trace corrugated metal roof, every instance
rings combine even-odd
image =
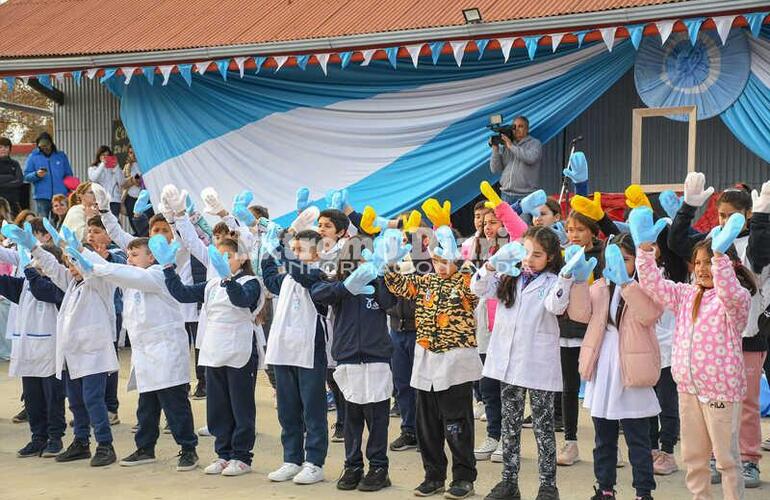
[[[479,7],[485,22],[518,20],[682,2],[687,0],[538,0],[534,1],[488,0],[251,0],[96,0],[10,0],[0,6],[0,58],[140,52],[298,40],[415,29],[463,25],[462,8]]]

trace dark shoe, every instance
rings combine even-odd
[[[554,424],[554,428],[555,432],[564,432],[564,427],[563,420],[559,419],[555,419]]]
[[[594,486],[595,494],[590,500],[614,500],[616,499],[614,490],[607,491],[603,491],[595,487]]]
[[[522,420],[522,427],[525,428],[533,428],[533,422],[531,414]]]
[[[201,400],[206,398],[206,388],[205,384],[201,384],[199,381],[196,386],[194,391],[191,397],[194,400]]]
[[[654,500],[652,496],[650,494],[640,497],[636,497],[640,500]]]
[[[414,495],[420,497],[426,497],[435,495],[443,493],[445,489],[443,481],[438,481],[424,480],[414,491]]]
[[[155,452],[151,450],[140,448],[127,457],[118,462],[120,466],[129,467],[152,463],[156,462]],[[97,456],[99,452],[99,448],[97,448]]]
[[[332,427],[332,434],[330,437],[330,441],[333,442],[337,443],[344,442],[344,437],[343,428],[334,424]]]
[[[31,441],[21,449],[17,451],[17,458],[22,458],[37,457],[41,456],[42,452],[46,447],[46,441],[40,441],[34,440]]]
[[[114,463],[118,460],[112,444],[101,445],[101,444],[97,446],[94,456],[91,460],[90,465],[93,467],[100,467],[109,465]]]
[[[556,486],[540,485],[536,499],[537,500],[560,500],[559,492]]]
[[[521,496],[520,491],[517,484],[511,484],[501,480],[490,492],[485,498],[485,500],[520,500]]]
[[[178,471],[188,471],[196,469],[199,461],[199,458],[197,454],[195,449],[182,449],[179,454],[179,458],[178,463],[176,469]]]
[[[378,491],[386,487],[391,487],[391,482],[388,475],[388,467],[370,467],[369,471],[363,479],[359,482],[357,490],[365,492],[371,492]]]
[[[28,421],[28,414],[26,410],[26,408],[22,408],[22,410],[14,416],[12,417],[12,421],[14,424],[23,423]]]
[[[336,484],[337,489],[346,491],[353,490],[357,488],[364,474],[364,470],[363,467],[346,467],[343,472],[342,476],[338,480]]]
[[[56,439],[48,441],[46,446],[41,455],[41,456],[45,458],[49,458],[56,457],[61,451],[63,447],[61,439]]]
[[[463,499],[474,495],[473,483],[468,481],[458,480],[454,480],[450,485],[449,489],[445,492],[444,497],[449,499],[456,500]]]
[[[393,418],[396,418],[401,416],[400,409],[397,402],[394,402],[394,403],[389,412],[389,416]]]
[[[390,444],[390,450],[395,451],[404,451],[404,450],[417,448],[417,440],[415,435],[411,433],[402,432],[400,436]]]
[[[56,462],[68,462],[91,458],[90,446],[89,442],[75,439],[67,449],[61,453],[60,453],[55,457]]]

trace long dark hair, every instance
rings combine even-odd
[[[558,274],[563,264],[563,259],[560,242],[558,236],[550,227],[530,227],[523,236],[522,240],[530,239],[539,244],[547,254],[547,262],[545,267],[541,272],[549,272]],[[518,277],[513,277],[506,275],[501,277],[497,289],[497,298],[508,308],[512,307],[516,299],[516,292]]]
[[[610,237],[606,243],[605,248],[612,244],[619,246],[622,250],[636,258],[636,247],[630,234],[628,233],[620,233]],[[621,323],[622,318],[625,307],[625,301],[621,295],[617,310],[613,311],[608,306],[608,323],[619,327]],[[610,305],[615,292],[616,286],[614,282],[609,282],[609,295]],[[600,256],[601,264],[602,269],[606,268],[605,255],[603,251]],[[632,277],[636,281],[636,272]]]
[[[100,145],[96,152],[95,160],[92,162],[91,166],[96,166],[100,164],[101,160],[100,158],[102,154],[108,153],[106,154],[111,155],[113,155],[112,151],[110,147],[105,145]]]
[[[725,253],[733,264],[735,275],[741,286],[747,289],[752,296],[758,292],[757,284],[751,271],[744,266],[741,261],[734,246],[731,246]],[[691,255],[691,263],[694,265],[697,254],[701,249],[705,250],[710,259],[715,255],[711,247],[712,240],[708,237],[694,245]],[[705,289],[700,286],[694,302],[692,317],[693,321],[696,319]]]
[[[226,246],[228,250],[231,254],[237,254],[240,252],[238,240],[226,237],[220,240],[218,246]],[[255,275],[251,262],[251,260],[247,255],[246,259],[245,259],[240,268],[241,272],[245,275]]]

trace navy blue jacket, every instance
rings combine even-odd
[[[55,304],[58,309],[61,306],[65,292],[59,288],[46,276],[40,274],[33,268],[29,267],[24,270],[26,278],[28,282],[30,291],[35,298],[40,301]]]
[[[229,299],[234,306],[239,307],[248,307],[251,311],[255,310],[259,302],[261,291],[258,280],[251,280],[243,284],[238,283],[236,280],[244,275],[240,273],[219,285],[225,288]],[[205,299],[206,282],[189,285],[184,285],[175,270],[175,266],[172,266],[164,268],[165,281],[167,288],[174,299],[181,303],[203,303]]]
[[[396,303],[396,298],[389,292],[381,277],[371,283],[375,286],[375,292],[373,296],[351,294],[341,281],[332,281],[320,280],[311,287],[311,296],[315,302],[333,307],[334,311],[334,333],[331,354],[338,364],[351,364],[380,362],[389,363],[393,348],[388,330],[386,309],[393,307]]]

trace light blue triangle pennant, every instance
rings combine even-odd
[[[586,35],[587,35],[588,31],[587,30],[583,30],[575,33],[574,34],[577,38],[578,42],[578,46],[581,47]]]
[[[543,36],[530,36],[528,37],[524,37],[524,41],[526,46],[528,55],[530,60],[534,59],[538,46],[539,41]]]
[[[392,67],[395,69],[397,65],[397,59],[399,47],[389,47],[385,49],[384,49],[386,53],[388,59]]]
[[[7,90],[9,93],[13,91],[15,83],[15,77],[9,76],[4,78],[4,82],[5,81],[7,86]]]
[[[429,44],[430,49],[431,51],[433,64],[436,65],[439,58],[441,54],[442,49],[445,43],[445,42],[442,41],[438,42],[433,42]]]
[[[192,80],[192,63],[182,64],[177,65],[181,76],[189,86],[191,86]]]
[[[481,60],[483,56],[485,50],[490,40],[486,39],[482,39],[480,40],[475,40],[476,45],[478,49],[479,54],[478,56],[478,60]]]
[[[351,60],[353,53],[352,51],[345,51],[347,52],[342,52],[338,54],[341,60],[341,68],[344,69],[348,66]]]
[[[752,34],[754,38],[758,37],[762,27],[763,22],[765,18],[768,14],[766,11],[762,13],[757,13],[745,14],[743,15],[749,25]]]
[[[640,45],[642,39],[645,26],[642,23],[637,25],[625,26],[629,33],[629,37],[635,49],[638,49]]]
[[[227,78],[227,73],[229,65],[229,59],[222,59],[224,60],[220,60],[216,61],[216,64],[222,77],[226,82]]]
[[[153,66],[146,66],[142,68],[142,71],[150,86],[153,86],[155,73],[155,67]]]
[[[114,76],[117,71],[117,68],[105,68],[104,71],[104,75],[100,78],[100,83],[104,83]]]
[[[306,55],[295,56],[297,66],[303,70],[305,70],[310,56],[306,54]]]
[[[72,71],[71,74],[76,84],[76,85],[80,86],[82,77],[82,71],[78,70],[79,71]]]
[[[256,67],[255,75],[256,74],[260,72],[262,66],[266,60],[266,57],[260,56],[255,56],[254,59]]]
[[[691,43],[694,47],[695,46],[702,23],[705,21],[705,18],[701,17],[700,18],[684,19],[683,22],[687,29]]]

